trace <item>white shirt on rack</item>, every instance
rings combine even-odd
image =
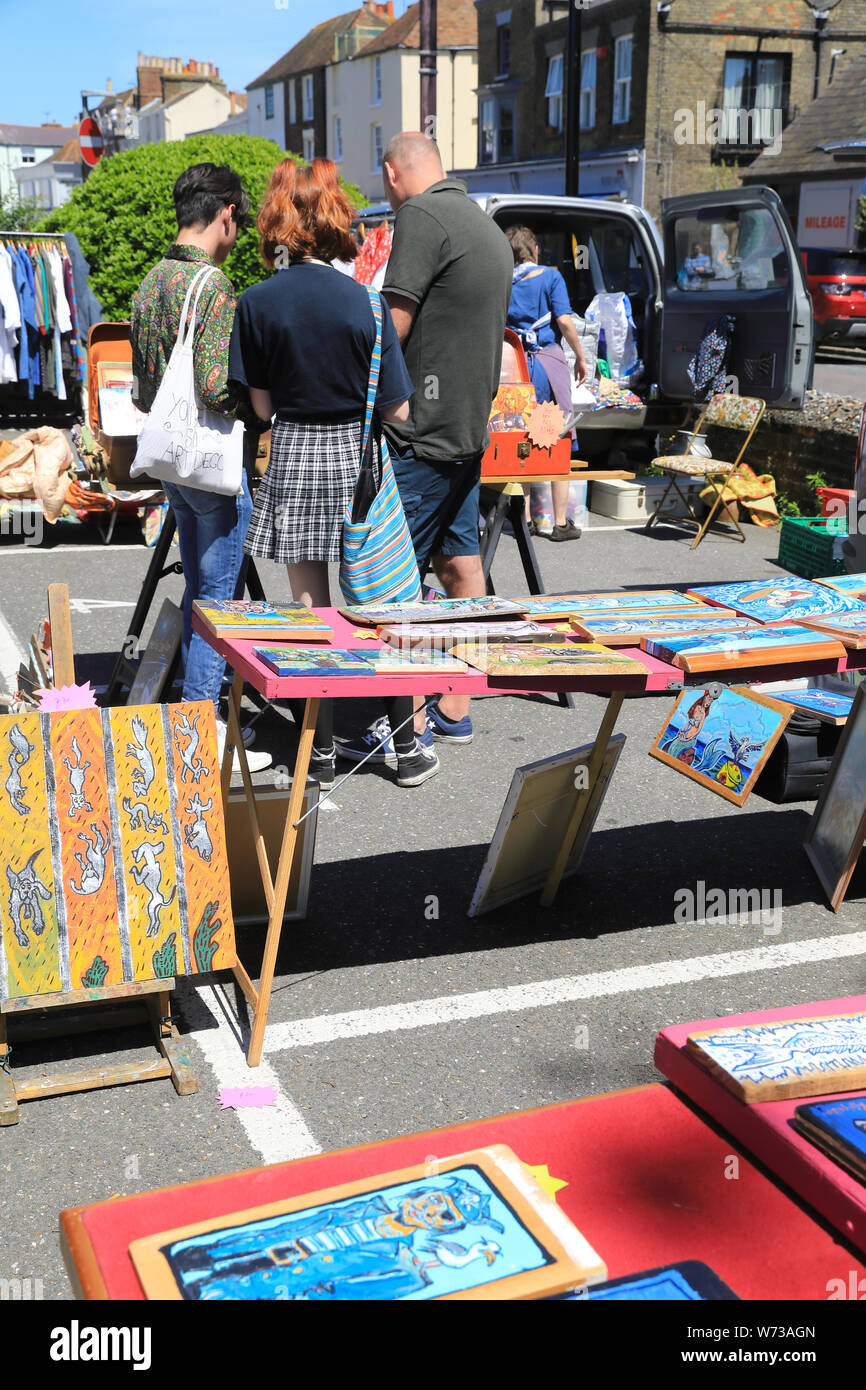
[[[59,251],[55,248],[50,248],[47,253],[47,258],[50,266],[56,293],[56,317],[58,326],[61,333],[72,332],[72,322],[63,280],[62,265],[62,258]]]
[[[18,381],[16,348],[18,344],[18,333],[22,323],[19,303],[15,287],[11,256],[4,246],[0,246],[0,384]]]

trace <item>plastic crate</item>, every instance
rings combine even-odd
[[[849,489],[821,487],[816,490],[821,502],[821,516],[838,519],[847,518],[850,507],[856,496],[856,491]]]
[[[846,572],[841,548],[848,535],[846,518],[798,518],[786,517],[782,520],[778,558],[780,565],[799,576],[811,579]]]

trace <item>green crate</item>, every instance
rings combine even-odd
[[[810,579],[844,573],[845,566],[842,554],[842,545],[848,534],[846,518],[802,518],[786,517],[782,519],[778,557],[779,563],[793,574]]]

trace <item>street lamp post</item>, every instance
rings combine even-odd
[[[569,6],[567,48],[566,140],[565,196],[579,196],[580,186],[580,75],[582,18],[583,0],[570,0]]]
[[[437,131],[437,0],[420,0],[419,33],[420,54],[420,102],[421,128],[424,133],[436,139]]]

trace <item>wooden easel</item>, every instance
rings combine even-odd
[[[19,1119],[19,1102],[47,1096],[170,1077],[179,1095],[195,1094],[199,1085],[188,1051],[171,1018],[170,999],[176,981],[172,978],[75,991],[66,994],[29,996],[0,1003],[0,1127],[16,1124]],[[161,1058],[144,1057],[140,1060],[48,1074],[32,1080],[14,1081],[10,1065],[11,1050],[6,1022],[26,1014],[36,1016],[28,1027],[16,1032],[15,1042],[36,1040],[82,1032],[97,1031],[151,1021]],[[122,1006],[100,1010],[99,1017],[90,1017],[88,1005]]]
[[[185,1095],[198,1091],[198,1081],[187,1050],[171,1018],[171,994],[176,982],[171,977],[54,994],[34,995],[0,1001],[0,1127],[18,1123],[20,1101],[154,1079],[170,1076],[178,1094]],[[35,1014],[36,1018],[16,1036],[16,1042],[151,1022],[160,1059],[149,1056],[136,1061],[43,1075],[36,1079],[16,1082],[11,1071],[7,1019]],[[56,687],[73,685],[75,678],[68,586],[54,583],[47,589],[52,661],[51,683]],[[88,1005],[104,1005],[99,1017],[90,1017]]]

